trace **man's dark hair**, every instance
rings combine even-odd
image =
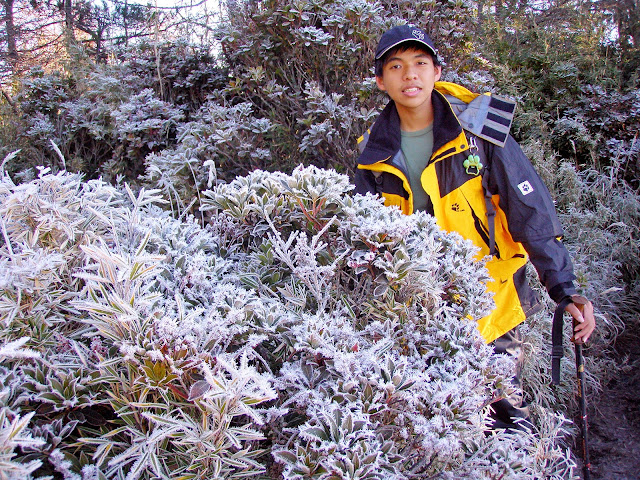
[[[382,77],[383,69],[389,58],[398,53],[402,53],[408,50],[412,49],[420,51],[430,56],[431,56],[434,66],[440,66],[441,64],[438,58],[429,51],[425,45],[419,42],[408,41],[402,43],[386,52],[381,58],[375,61],[375,75],[378,77]]]

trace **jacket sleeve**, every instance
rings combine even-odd
[[[515,140],[510,135],[504,147],[489,145],[489,189],[492,194],[498,194],[500,208],[505,212],[509,230],[514,240],[523,244],[543,284],[554,301],[559,302],[564,296],[576,293],[573,283],[575,277],[571,260],[568,251],[561,241],[563,231],[555,210],[555,206],[548,190],[530,162],[526,157]]]
[[[547,290],[551,298],[558,304],[563,298],[577,293],[573,281],[575,277],[571,260],[567,250],[560,240],[554,237],[544,241],[522,242],[539,276],[541,282]]]

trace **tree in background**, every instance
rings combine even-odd
[[[114,54],[117,46],[144,39],[155,38],[159,35],[177,38],[193,35],[198,29],[206,31],[208,23],[218,18],[218,12],[197,9],[193,3],[178,4],[171,8],[130,2],[126,0],[105,0],[98,2],[87,0],[67,0],[57,3],[46,1],[1,0],[2,20],[0,27],[0,74],[4,84],[12,78],[18,78],[31,68],[39,66],[48,70],[57,70],[64,68],[69,58],[75,58],[78,48],[95,61],[105,63],[109,54]]]
[[[211,87],[211,78],[219,76],[213,59],[206,48],[188,48],[182,40],[163,45],[160,36],[180,37],[208,31],[205,25],[219,14],[215,10],[201,23],[203,13],[194,12],[195,6],[190,4],[165,9],[117,1],[108,3],[74,2],[59,5],[73,7],[70,15],[68,9],[57,10],[46,4],[31,4],[20,2],[4,4],[7,13],[11,4],[21,14],[7,17],[6,27],[17,34],[6,37],[12,53],[5,56],[14,62],[6,63],[5,82],[2,89],[7,115],[2,115],[3,133],[8,141],[0,141],[4,155],[13,149],[22,149],[13,168],[17,171],[25,171],[23,159],[82,171],[90,178],[103,174],[112,179],[122,176],[134,178],[144,172],[144,159],[148,154],[159,151],[175,140],[175,126],[185,112],[202,103]],[[137,96],[148,87],[154,91],[152,104],[140,106],[141,99],[150,99],[148,95]],[[37,22],[38,29],[26,30],[26,20]],[[35,59],[36,52],[56,55]],[[72,33],[65,36],[66,25],[71,25]],[[10,22],[10,18],[20,18],[22,23]],[[191,26],[185,27],[181,22],[186,18]],[[62,162],[53,142],[64,158]],[[33,44],[42,45],[36,49],[30,49]],[[109,58],[118,62],[107,64]]]
[[[0,24],[2,48],[0,52],[0,74],[5,81],[13,75],[18,76],[26,71],[29,67],[39,65],[59,65],[55,60],[61,56],[64,46],[60,30],[56,30],[55,26],[60,21],[56,10],[45,3],[34,2],[32,3],[21,0],[3,0],[0,4],[2,8],[2,23]]]
[[[621,67],[622,73],[622,82],[628,82],[637,85],[639,81],[638,72],[640,69],[640,3],[636,0],[603,0],[597,4],[613,13],[613,19],[617,28],[618,40],[618,44],[621,51],[621,55],[624,63]]]
[[[545,4],[543,8],[527,7],[524,14],[501,11],[495,16],[485,14],[478,46],[488,58],[488,69],[500,91],[519,99],[521,115],[516,118],[516,134],[522,140],[534,142],[545,141],[546,159],[560,158],[572,161],[579,170],[594,167],[601,170],[611,166],[621,165],[618,173],[636,188],[640,165],[637,160],[640,149],[635,134],[640,124],[637,84],[628,74],[632,55],[628,48],[630,35],[621,33],[629,28],[630,15],[621,16],[621,9],[606,3],[561,0]],[[621,35],[617,44],[613,40],[611,30],[613,18]]]

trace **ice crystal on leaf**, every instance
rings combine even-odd
[[[29,337],[24,337],[17,340],[8,343],[4,345],[0,346],[0,361],[7,359],[17,359],[22,358],[26,359],[31,358],[40,358],[40,353],[32,350],[20,348],[23,346],[29,341]]]

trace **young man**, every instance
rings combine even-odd
[[[359,141],[361,151],[355,179],[357,193],[371,192],[384,197],[386,205],[397,205],[406,215],[421,210],[431,213],[444,230],[457,232],[480,248],[478,259],[491,254],[487,267],[493,280],[488,285],[496,305],[492,313],[478,322],[480,332],[487,342],[492,342],[496,352],[512,354],[521,361],[521,341],[516,326],[542,307],[525,278],[525,264],[530,258],[552,299],[558,303],[568,297],[574,300],[566,308],[576,321],[574,336],[576,342],[586,342],[595,328],[592,303],[578,295],[573,284],[573,267],[567,251],[559,239],[562,231],[550,194],[515,140],[508,134],[514,110],[514,102],[489,95],[476,95],[455,84],[440,82],[441,66],[433,43],[425,31],[406,25],[392,28],[381,37],[374,57],[377,86],[392,99],[372,127]],[[494,428],[518,428],[518,418],[526,419],[529,412],[519,392],[494,404]]]

